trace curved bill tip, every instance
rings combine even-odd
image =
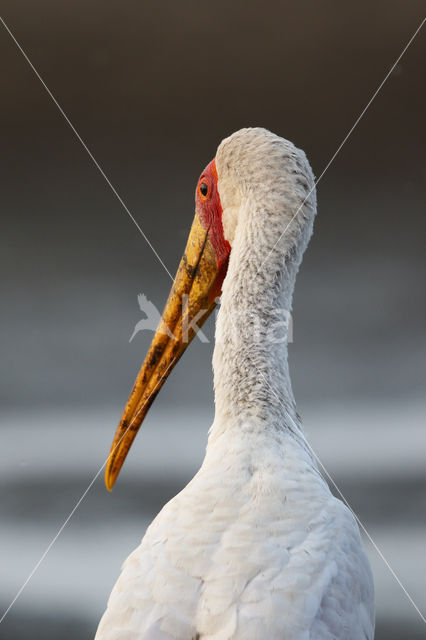
[[[156,383],[153,389],[137,409],[129,422],[127,416],[131,410],[129,406],[132,395],[130,398],[118,427],[116,431],[108,458],[105,471],[105,487],[111,492],[135,437],[148,410],[155,398],[159,390],[165,381],[177,359],[176,357],[172,357],[165,371],[159,378],[153,376]],[[134,393],[140,375],[139,373],[133,392]],[[145,367],[143,365],[141,371]]]

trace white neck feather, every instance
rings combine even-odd
[[[299,264],[298,251],[291,247],[285,247],[285,239],[274,246],[281,232],[279,224],[271,225],[274,217],[271,211],[264,210],[252,202],[248,202],[240,214],[240,221],[235,232],[228,273],[224,283],[221,306],[217,316],[216,339],[213,361],[216,412],[215,424],[221,425],[254,419],[269,427],[294,429],[294,423],[297,419],[287,360],[287,329],[296,274]],[[276,223],[282,220],[282,215],[277,215]],[[283,249],[287,250],[283,259]]]
[[[221,306],[217,317],[216,342],[213,359],[216,414],[209,441],[234,426],[244,428],[244,424],[255,424],[257,429],[270,429],[284,433],[300,433],[287,362],[287,335],[282,323],[288,321],[297,271],[311,234],[316,205],[314,178],[305,154],[291,143],[261,128],[241,129],[222,142],[216,154],[218,185],[223,211],[224,232],[232,247],[227,275],[224,281]]]

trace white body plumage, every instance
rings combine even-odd
[[[130,555],[115,586],[95,640],[372,640],[374,633],[373,588],[371,572],[362,545],[356,521],[345,505],[333,497],[319,472],[302,433],[296,412],[287,365],[287,344],[270,331],[278,310],[290,311],[295,276],[310,235],[316,208],[313,177],[305,155],[290,143],[262,129],[243,129],[221,143],[216,158],[219,191],[223,209],[224,235],[233,246],[216,326],[216,345],[213,359],[216,413],[202,467],[186,488],[165,506],[148,529],[140,546]]]

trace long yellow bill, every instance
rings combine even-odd
[[[215,307],[215,298],[220,292],[217,281],[219,271],[214,248],[197,213],[191,228],[186,248],[182,258],[159,325],[138,375],[114,437],[105,472],[105,483],[108,490],[112,489],[129,450],[145,416],[165,381],[196,333],[196,328],[201,326]]]

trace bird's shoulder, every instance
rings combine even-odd
[[[351,512],[327,491],[304,492],[306,502],[287,488],[280,502],[274,492],[263,495],[257,506],[252,493],[240,491],[239,497],[232,495],[225,483],[219,484],[216,478],[208,479],[201,474],[164,507],[149,527],[141,544],[128,558],[111,596],[105,618],[104,628],[122,627],[124,618],[137,639],[167,638],[195,638],[213,630],[226,632],[237,640],[264,637],[265,628],[271,638],[278,637],[283,628],[295,630],[288,638],[299,638],[301,630],[317,640],[345,637],[349,640],[372,639],[372,581],[368,563],[364,554],[357,525]],[[100,635],[98,640],[106,640],[109,636]]]

